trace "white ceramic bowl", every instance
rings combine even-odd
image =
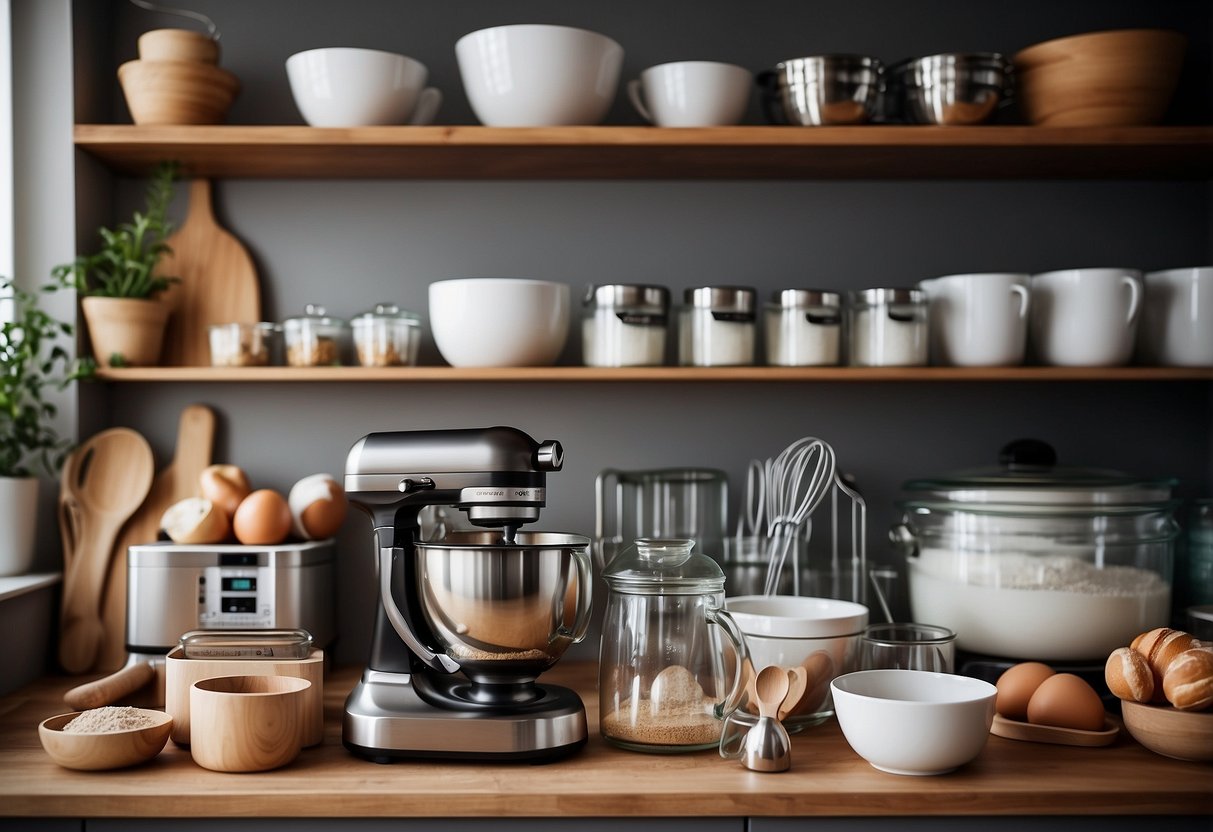
[[[869,611],[865,605],[847,601],[824,598],[772,595],[754,595],[727,598],[725,606],[744,633],[765,636],[797,638],[806,637],[814,638],[861,634],[868,622]]]
[[[430,324],[437,347],[445,360],[455,367],[543,366],[552,364],[560,354],[568,335],[569,321],[569,287],[565,284],[539,280],[506,278],[468,278],[435,282],[429,286],[429,306]]]
[[[986,744],[994,714],[995,685],[970,677],[910,670],[865,670],[838,677],[831,684],[836,712],[841,729],[852,749],[877,769],[895,774],[918,775],[942,774],[953,770],[977,757]]]
[[[603,35],[578,28],[540,24],[521,24],[488,28],[470,33],[457,40],[455,51],[465,91],[476,117],[487,126],[543,126],[600,124],[616,96],[624,51],[618,43]]]
[[[425,87],[428,71],[424,64],[404,55],[372,49],[333,47],[308,50],[291,55],[286,62],[286,70],[295,103],[306,122],[314,127],[349,127],[383,125],[422,124],[432,122],[443,99],[439,90]]]

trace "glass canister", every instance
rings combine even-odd
[[[920,289],[904,288],[877,288],[851,293],[848,318],[849,328],[850,364],[856,366],[921,366],[928,364],[928,305],[926,292]]]
[[[324,306],[309,304],[305,306],[304,315],[285,319],[282,325],[285,343],[287,365],[297,367],[310,367],[340,365],[345,344],[348,339],[348,325],[345,320],[328,316]]]
[[[1213,499],[1200,499],[1195,501],[1189,512],[1185,538],[1184,567],[1183,574],[1176,580],[1183,585],[1177,588],[1177,594],[1184,605],[1193,606],[1213,605]]]
[[[679,361],[682,366],[737,366],[752,365],[754,361],[756,334],[756,292],[753,288],[730,286],[709,286],[686,289],[684,296],[685,305],[680,314]]]
[[[654,366],[664,364],[669,307],[669,291],[664,286],[612,284],[589,287],[583,302],[582,328],[583,340],[583,360],[586,365],[599,367]]]
[[[833,292],[804,289],[783,289],[775,292],[766,307],[765,320],[766,363],[775,366],[811,366],[834,365],[839,363],[841,337],[841,295]]]
[[[354,345],[359,364],[365,367],[412,366],[416,364],[420,338],[420,319],[418,315],[390,303],[375,304],[374,309],[354,317],[351,322]]]
[[[668,753],[714,748],[719,742],[724,719],[739,705],[744,689],[743,666],[748,655],[742,634],[729,614],[723,611],[725,575],[712,559],[692,552],[693,541],[682,539],[641,539],[618,556],[603,574],[609,589],[601,645],[599,686],[601,734],[606,741],[629,750]],[[732,648],[726,651],[721,633]]]
[[[266,366],[271,364],[271,354],[274,336],[278,328],[271,322],[245,323],[234,322],[210,325],[208,329],[208,339],[212,367],[221,367]]]

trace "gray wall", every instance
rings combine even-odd
[[[1213,249],[1213,193],[1206,182],[731,182],[468,182],[231,180],[215,185],[218,216],[250,247],[261,274],[267,316],[280,320],[314,301],[347,316],[388,298],[425,314],[427,285],[435,279],[481,275],[529,276],[565,281],[576,289],[591,282],[648,281],[680,288],[709,283],[747,283],[766,291],[789,284],[844,289],[906,284],[938,274],[982,270],[1025,270],[1116,264],[1153,268],[1207,262]],[[588,532],[593,526],[592,478],[600,468],[706,464],[728,470],[736,497],[748,458],[773,455],[798,436],[813,434],[829,440],[870,499],[871,559],[891,559],[884,542],[899,484],[909,477],[992,462],[1001,443],[1021,435],[1055,443],[1064,462],[1179,476],[1185,496],[1213,492],[1213,407],[1208,383],[1142,384],[552,384],[112,385],[82,401],[81,424],[126,424],[146,434],[162,459],[171,451],[180,406],[204,400],[223,414],[218,457],[245,465],[258,484],[282,488],[314,470],[339,473],[349,444],[369,430],[515,424],[539,438],[560,438],[569,452],[566,469],[552,477],[546,528]],[[1211,11],[1208,2],[965,3],[961,2],[572,4],[551,2],[434,4],[198,1],[190,5],[215,17],[223,32],[223,64],[241,77],[245,88],[231,115],[232,123],[298,123],[281,63],[293,51],[323,45],[357,45],[404,51],[426,62],[448,98],[440,122],[472,123],[452,56],[456,36],[488,24],[531,21],[574,23],[614,35],[627,49],[626,76],[659,61],[687,58],[728,59],[758,69],[779,59],[821,51],[869,51],[889,60],[946,49],[1016,49],[1049,36],[1123,25],[1178,25],[1192,38],[1183,88],[1169,119],[1209,121]],[[76,109],[128,119],[116,87],[97,81],[132,56],[138,32],[174,22],[116,1],[77,32],[77,55],[89,69]],[[366,645],[373,575],[364,520],[354,516],[342,534],[340,589],[341,660],[360,661]],[[142,182],[113,179],[86,161],[80,167],[91,183],[82,210],[124,218],[141,200]],[[620,98],[609,121],[637,123]],[[112,40],[112,57],[96,44],[97,33]],[[575,343],[562,360],[577,362]],[[430,342],[424,358],[439,361]]]

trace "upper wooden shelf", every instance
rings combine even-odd
[[[145,175],[159,160],[172,159],[182,163],[188,176],[258,178],[563,179],[934,179],[1213,178],[1213,127],[1049,128],[1020,126],[942,127],[921,126],[660,128],[623,126],[607,127],[500,128],[469,126],[318,128],[299,126],[188,126],[76,125],[75,145],[123,175]]]
[[[655,367],[598,368],[576,366],[485,368],[456,368],[441,366],[377,368],[353,367],[274,367],[218,368],[206,367],[148,367],[98,370],[98,379],[108,382],[447,382],[889,382],[1140,381],[1213,381],[1213,368],[1127,367],[1099,368],[1041,367],[992,367],[988,368],[910,367],[865,368],[849,367],[730,367],[698,368],[669,366]]]

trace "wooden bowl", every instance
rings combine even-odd
[[[290,763],[300,753],[304,731],[304,697],[311,684],[309,680],[294,677],[247,675],[211,678],[194,682],[190,689],[191,753],[196,764],[211,770],[225,772],[249,772],[270,770]]]
[[[1126,729],[1140,744],[1160,755],[1188,761],[1213,761],[1213,711],[1199,712],[1181,711],[1169,706],[1159,706],[1122,701],[1122,716]]]
[[[108,733],[65,733],[62,728],[81,713],[77,712],[58,715],[43,721],[39,726],[39,736],[43,747],[55,763],[66,768],[78,770],[107,770],[132,766],[152,759],[165,747],[172,727],[172,717],[165,713],[151,710],[142,711],[155,719],[155,724],[149,727]]]
[[[1020,105],[1029,122],[1044,126],[1131,126],[1155,124],[1161,120],[1171,100],[1179,79],[1187,38],[1182,33],[1166,30],[1140,29],[1089,33],[1044,42],[1024,49],[1013,57]]]
[[[202,33],[183,29],[159,29],[146,32],[138,38],[137,43],[139,58],[144,61],[186,61],[199,62],[214,65],[218,62],[219,50],[218,41]]]
[[[223,122],[241,84],[234,75],[216,66],[194,61],[151,61],[137,60],[122,64],[117,71],[127,104],[136,125],[218,124]]]

